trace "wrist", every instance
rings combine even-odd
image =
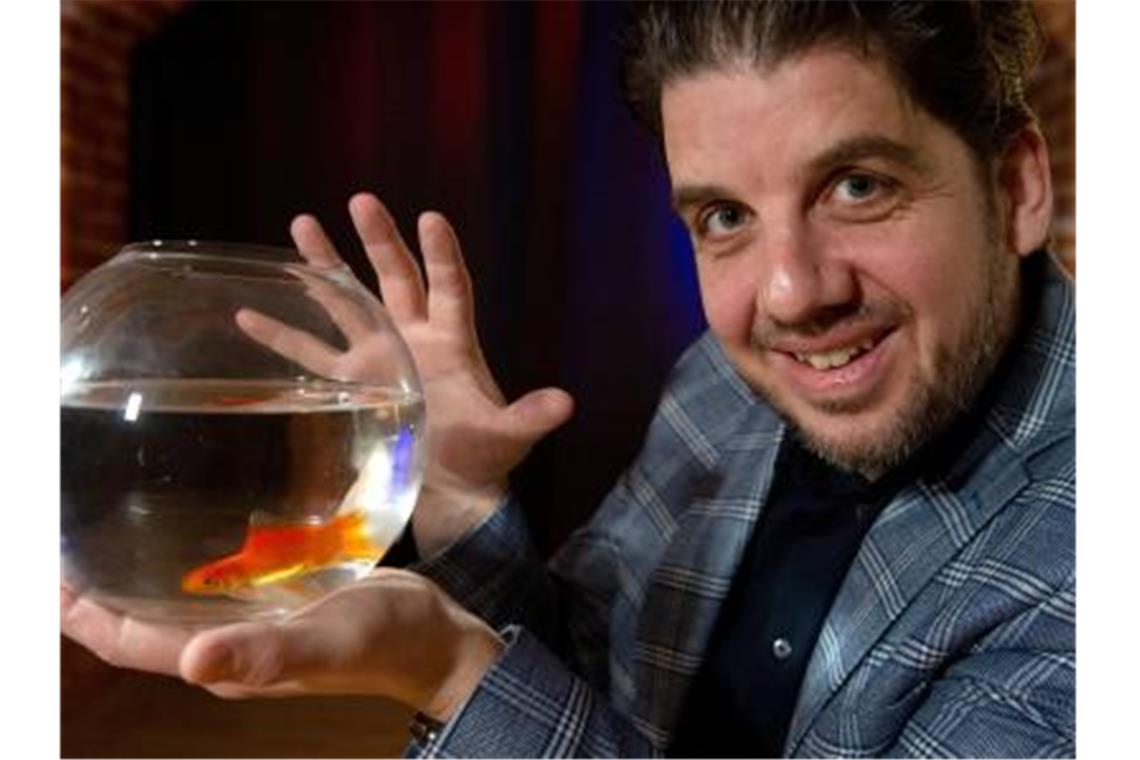
[[[412,516],[412,528],[418,550],[421,558],[429,558],[441,552],[481,523],[496,510],[506,496],[507,490],[506,482],[483,489],[463,490],[439,487],[425,483]]]
[[[419,707],[419,712],[431,719],[445,723],[450,720],[469,699],[487,673],[497,662],[506,646],[505,642],[481,620],[468,613],[462,613],[468,617],[456,648],[452,667],[435,693]]]

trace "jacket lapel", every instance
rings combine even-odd
[[[793,753],[823,708],[869,651],[926,585],[1029,481],[1016,453],[1000,447],[971,474],[967,483],[954,483],[955,474],[934,482],[919,481],[901,490],[880,515],[865,538],[827,616],[807,668],[785,746],[786,753]],[[970,449],[981,452],[994,442],[985,434]]]
[[[663,559],[650,576],[636,638],[634,661],[638,690],[632,712],[633,722],[661,748],[667,744],[691,681],[698,668],[717,617],[772,482],[773,470],[784,427],[773,413],[758,405],[739,433],[726,442],[717,465],[697,487],[696,496],[680,514]]]

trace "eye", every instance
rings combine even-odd
[[[840,179],[836,186],[836,193],[842,198],[856,202],[862,201],[872,196],[880,187],[880,182],[878,178],[868,174],[850,174]]]
[[[887,216],[898,207],[905,197],[901,186],[897,181],[879,174],[861,170],[851,170],[840,174],[827,188],[820,199],[822,210],[842,221],[851,222],[864,222],[875,221]]]
[[[716,239],[726,237],[741,228],[748,220],[750,212],[738,203],[719,202],[710,205],[699,214],[696,220],[695,229],[696,235],[700,238]]]

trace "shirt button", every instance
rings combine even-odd
[[[772,652],[774,657],[779,660],[783,660],[789,657],[792,653],[792,647],[790,643],[786,638],[781,637],[774,640],[772,644]]]

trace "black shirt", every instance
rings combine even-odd
[[[874,483],[824,463],[789,435],[778,454],[775,477],[766,505],[741,559],[741,564],[712,632],[705,661],[695,678],[668,754],[681,757],[779,757],[806,667],[827,612],[867,530],[901,483],[894,476]]]

